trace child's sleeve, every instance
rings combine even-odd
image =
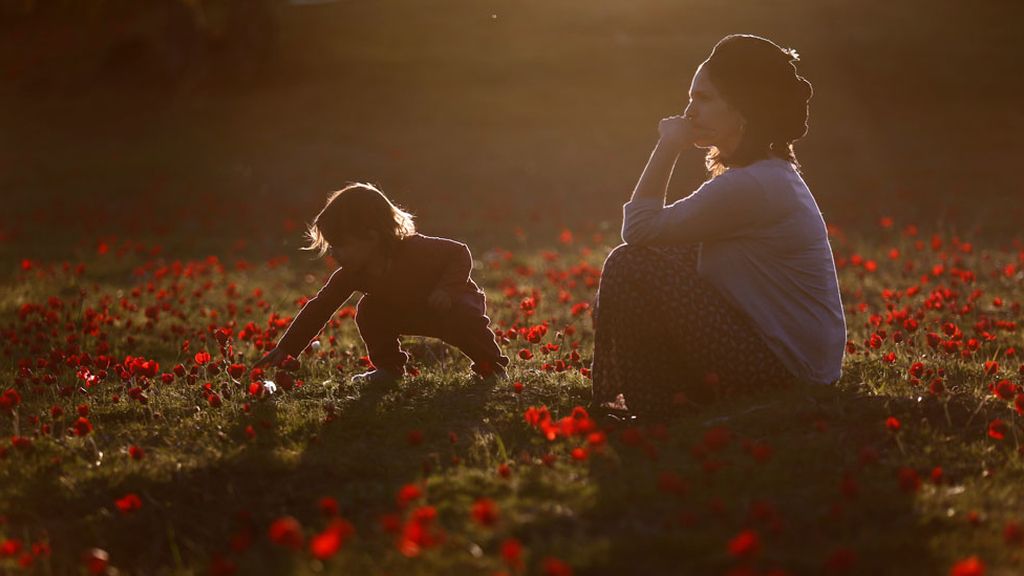
[[[335,311],[351,296],[353,289],[349,276],[344,270],[339,268],[319,291],[316,296],[308,301],[293,320],[286,332],[276,347],[293,356],[298,356],[320,332]]]
[[[472,256],[467,245],[453,240],[445,240],[440,256],[443,262],[443,268],[436,289],[445,290],[451,290],[464,287],[469,280],[473,265]]]

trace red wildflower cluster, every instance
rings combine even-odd
[[[539,408],[530,406],[524,414],[524,419],[530,426],[540,431],[547,440],[552,441],[560,437],[586,436],[597,429],[596,425],[582,406],[576,406],[570,415],[554,421],[546,405]]]
[[[415,557],[425,550],[442,544],[445,539],[445,533],[437,524],[437,510],[432,506],[422,506],[412,510],[402,528],[396,546],[400,553],[408,557]]]
[[[321,560],[325,560],[335,555],[342,547],[347,539],[351,537],[355,532],[354,528],[350,523],[343,519],[335,517],[323,531],[310,538],[309,549],[313,557]]]

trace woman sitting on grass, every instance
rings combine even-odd
[[[660,120],[658,141],[629,202],[624,205],[623,243],[605,261],[594,317],[596,336],[593,367],[593,406],[628,411],[635,415],[661,417],[741,391],[777,388],[796,382],[827,384],[838,380],[845,347],[846,327],[834,263],[823,217],[799,170],[792,143],[806,134],[811,85],[795,71],[796,53],[757,36],[733,35],[721,40],[693,76],[686,113]],[[666,207],[666,190],[679,154],[694,147],[709,149],[704,160],[712,177],[690,195]]]
[[[352,379],[384,383],[397,381],[403,377],[409,357],[400,347],[399,335],[420,335],[438,338],[457,347],[473,361],[472,370],[482,377],[503,376],[509,360],[499,349],[485,313],[485,296],[471,278],[472,258],[467,245],[452,240],[417,234],[411,216],[394,205],[376,188],[367,184],[353,184],[332,194],[308,230],[310,245],[306,247],[322,256],[330,252],[340,265],[316,296],[305,304],[275,348],[260,360],[255,366],[276,365],[289,356],[298,356],[321,330],[334,312],[356,291],[364,293],[357,305],[356,323],[374,369]]]

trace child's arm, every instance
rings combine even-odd
[[[343,269],[337,269],[315,297],[309,300],[296,316],[274,349],[260,360],[255,367],[277,363],[288,355],[296,357],[306,348],[314,337],[320,332],[337,308],[349,298],[353,291],[350,279]]]

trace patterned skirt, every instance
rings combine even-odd
[[[794,382],[794,378],[767,346],[749,317],[730,303],[715,287],[697,274],[698,245],[664,248],[621,245],[611,252],[605,261],[594,313],[595,343],[592,371],[593,398],[592,407],[625,410],[639,417],[665,418],[718,400],[745,392],[785,387]]]

